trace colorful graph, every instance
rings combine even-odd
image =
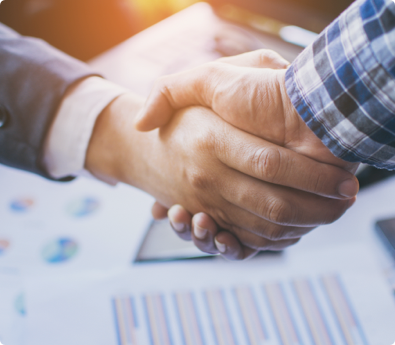
[[[87,197],[85,198],[79,199],[72,202],[68,205],[67,210],[70,215],[76,218],[80,218],[88,216],[92,214],[98,210],[100,206],[100,203],[96,198],[92,197]]]
[[[301,343],[288,303],[287,298],[284,293],[283,289],[280,283],[273,283],[265,286],[265,290],[270,306],[270,307],[281,342],[285,345],[297,345],[301,344]]]
[[[298,296],[300,303],[302,309],[312,338],[315,344],[324,345],[336,345],[330,335],[330,333],[323,314],[321,310],[312,288],[310,281],[306,279],[299,279],[294,281],[293,286]]]
[[[174,298],[178,317],[182,335],[184,345],[204,345],[203,336],[201,327],[201,323],[196,307],[196,302],[194,296],[191,292],[178,292],[180,293],[175,293]]]
[[[42,255],[45,261],[52,264],[63,263],[71,259],[77,254],[78,250],[78,244],[73,240],[69,238],[61,238],[53,241],[49,243],[43,248]]]
[[[299,345],[307,344],[316,345],[369,345],[339,277],[329,275],[322,278],[309,279],[299,278],[291,281],[275,282],[263,285],[233,287],[199,290],[169,292],[169,293],[146,294],[141,297],[122,296],[114,298],[113,303],[119,345],[135,345],[139,344],[164,345]]]
[[[164,300],[164,296],[160,294],[153,294],[144,296],[144,302],[146,317],[149,329],[150,340],[152,345],[169,345],[173,344],[170,336],[169,325],[169,320],[168,316],[166,312],[166,306]]]
[[[209,290],[205,292],[205,296],[207,305],[209,310],[209,315],[215,336],[216,341],[217,345],[236,345],[237,343],[233,330],[233,327],[230,319],[230,315],[227,309],[227,305],[224,298],[224,291],[217,289],[219,290]]]
[[[243,287],[235,288],[234,292],[237,303],[238,309],[242,318],[242,322],[245,333],[250,345],[258,345],[265,344],[269,339],[267,332],[265,329],[260,312],[258,309],[258,304],[251,287]]]
[[[135,345],[139,344],[137,338],[137,332],[138,326],[136,314],[135,309],[134,299],[127,296],[123,296],[114,298],[113,303],[114,312],[118,331],[118,341],[120,345]]]
[[[30,210],[34,205],[34,200],[30,198],[18,198],[20,199],[16,199],[10,203],[10,209],[15,212],[22,213],[24,213]]]
[[[348,298],[340,280],[337,276],[330,275],[332,276],[326,276],[322,278],[322,282],[328,297],[329,297],[333,310],[336,315],[338,324],[342,332],[346,345],[367,345],[367,341],[354,313]]]
[[[0,256],[4,254],[6,252],[10,245],[10,242],[8,240],[0,239]]]

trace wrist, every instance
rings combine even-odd
[[[310,131],[309,129],[302,119],[293,105],[286,88],[285,81],[286,70],[276,70],[277,83],[277,87],[279,91],[281,97],[281,101],[283,113],[284,125],[285,132],[284,141],[284,146],[288,147],[291,146],[297,146],[301,137],[299,134],[302,128]]]
[[[293,105],[288,93],[285,82],[285,78],[286,70],[277,71],[277,83],[280,90],[283,106],[285,135],[284,146],[308,157],[320,162],[337,166],[354,173],[358,166],[358,164],[347,162],[337,157],[323,144],[321,140],[306,124]]]
[[[85,163],[85,169],[99,179],[112,184],[119,182],[125,182],[132,184],[135,179],[132,162],[135,154],[135,147],[133,137],[133,120],[143,106],[144,100],[132,94],[128,93],[120,96],[110,103],[102,112],[97,119],[88,147]],[[127,178],[125,173],[126,169],[128,171]]]

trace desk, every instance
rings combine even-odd
[[[99,304],[107,314],[97,313],[95,301],[91,304],[90,295],[94,293],[96,287],[103,283],[114,275],[114,267],[128,268],[132,254],[122,247],[105,272],[97,272],[90,266],[79,272],[73,262],[67,263],[62,266],[46,268],[42,277],[31,275],[28,279],[28,287],[35,286],[35,290],[27,290],[29,341],[31,345],[59,344],[59,337],[65,340],[77,330],[84,329],[82,340],[65,342],[74,345],[93,343],[111,345],[117,343],[112,328],[107,332],[109,342],[103,342],[103,338],[98,333],[101,329],[89,319],[92,310],[105,325],[113,326],[109,301],[112,295],[106,295],[107,300],[102,300]],[[158,35],[153,45],[149,38],[154,32],[150,30],[129,40],[90,62],[93,67],[110,79],[123,85],[143,96],[147,95],[154,80],[161,75],[192,67],[219,57],[213,48],[211,30],[222,25],[206,5],[198,4],[194,11],[188,10],[174,17],[177,25],[167,27],[166,20],[162,35]],[[365,190],[361,193],[355,206],[341,219],[332,225],[321,227],[307,236],[297,245],[288,249],[277,261],[278,267],[284,262],[297,262],[301,256],[310,256],[312,261],[319,252],[330,252],[329,257],[336,258],[345,245],[361,244],[374,258],[383,270],[388,270],[394,265],[373,232],[373,224],[376,219],[393,215],[395,210],[391,195],[395,195],[395,177]],[[93,180],[83,187],[91,193],[102,193],[116,203],[115,198],[122,197],[122,210],[113,207],[106,210],[118,215],[127,213],[127,202],[133,196],[135,207],[144,206],[144,215],[134,213],[137,225],[131,230],[141,234],[144,230],[144,217],[148,217],[150,203],[152,199],[140,192],[122,187],[113,190]],[[55,200],[62,194],[72,196],[85,182],[77,181],[66,188],[33,176],[26,176],[21,172],[14,172],[31,188],[48,189]],[[231,272],[244,266],[250,274],[253,268],[260,269],[263,275],[262,268],[269,264],[270,258],[257,258],[247,263],[229,264],[218,258],[207,264]],[[97,269],[102,268],[106,261],[107,250],[117,251],[117,244],[114,238],[107,237],[110,229],[102,228],[97,242],[102,251],[96,255],[99,259]],[[181,44],[178,40],[172,47],[167,41],[162,50],[156,50],[170,31],[176,35],[181,25],[185,25],[187,33],[183,48],[189,51],[187,57],[177,52]],[[58,299],[72,302],[60,305],[62,309],[73,306],[73,297],[83,294],[82,303],[75,304],[77,311],[71,314],[70,323],[64,322],[62,310],[55,309],[60,306]],[[36,238],[39,234],[49,235],[53,229],[41,228],[42,224],[36,219],[30,219],[29,228]],[[139,235],[130,236],[118,230],[122,243],[133,242],[131,247],[135,252]],[[179,263],[185,273],[198,263]],[[66,286],[71,289],[67,296],[55,294]],[[20,322],[22,309],[18,295],[18,314],[16,318]],[[90,229],[83,236],[93,238],[96,229]],[[122,294],[127,287],[118,287],[115,292]],[[15,310],[14,300],[10,302],[10,313]],[[137,270],[144,277],[144,266],[140,266]],[[9,187],[6,179],[2,179],[5,191]],[[48,209],[53,211],[56,205],[49,204],[47,199]],[[2,176],[11,176],[12,172],[7,169]],[[4,200],[0,196],[0,205],[7,206]],[[42,291],[39,297],[30,291]],[[216,269],[211,269],[213,276],[218,275]],[[68,228],[61,228],[64,233],[71,232]],[[360,260],[364,258],[356,257],[347,261]],[[163,61],[169,61],[169,55],[171,63],[163,65]],[[35,255],[37,262],[42,258]],[[81,322],[81,315],[87,318]],[[285,49],[280,43],[279,50]],[[178,57],[173,61],[174,53]],[[157,53],[152,58],[152,52]],[[85,328],[85,323],[90,325]]]

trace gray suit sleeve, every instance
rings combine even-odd
[[[49,178],[45,170],[41,165],[43,147],[46,135],[55,115],[62,98],[68,88],[77,81],[92,75],[97,75],[87,65],[64,54],[39,39],[24,37],[0,23],[0,113],[1,117],[0,126],[0,163],[37,174]]]

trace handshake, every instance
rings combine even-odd
[[[104,180],[124,182],[146,191],[157,199],[152,211],[155,218],[169,218],[176,233],[185,240],[193,240],[196,246],[205,252],[220,253],[226,258],[236,260],[249,258],[261,250],[280,250],[295,243],[314,228],[337,220],[355,201],[359,186],[354,174],[358,165],[337,159],[307,126],[292,104],[285,86],[285,74],[289,63],[273,51],[261,50],[206,64],[192,70],[159,79],[147,101],[130,94],[122,95],[109,105],[98,118],[87,153],[86,167],[91,173]]]

